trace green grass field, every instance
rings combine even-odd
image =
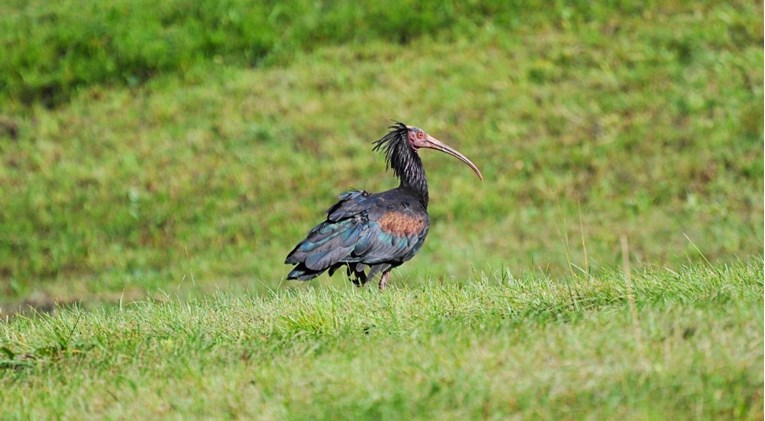
[[[763,305],[762,259],[725,266],[700,266],[673,271],[633,272],[630,289],[620,273],[559,279],[531,276],[517,278],[510,273],[477,275],[463,282],[447,283],[430,280],[413,286],[395,286],[383,294],[373,289],[328,287],[274,292],[262,295],[221,293],[185,302],[171,297],[98,310],[64,309],[51,316],[20,317],[0,326],[0,337],[6,357],[0,357],[1,418],[76,418],[86,414],[110,418],[209,417],[276,419],[499,419],[516,418],[671,419],[757,419],[762,417]]]
[[[153,13],[127,13],[147,6],[144,0],[119,0],[106,7],[96,2],[6,2],[0,8],[0,115],[0,418],[79,417],[256,417],[264,419],[667,418],[763,419],[763,7],[761,2],[573,2],[525,7],[518,2],[390,2],[390,7],[357,7],[345,2],[296,2],[292,12],[270,2],[167,3]],[[431,192],[431,232],[421,253],[393,273],[391,290],[355,289],[342,275],[303,283],[284,281],[283,258],[342,192],[353,187],[377,192],[396,185],[370,143],[384,134],[392,119],[419,126],[468,155],[483,171],[484,183],[454,159],[423,151]]]

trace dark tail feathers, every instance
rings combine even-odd
[[[303,281],[307,281],[316,277],[322,274],[326,269],[318,270],[313,270],[306,267],[304,263],[300,263],[287,275],[287,279],[295,279]]]

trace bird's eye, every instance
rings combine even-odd
[[[424,133],[422,132],[418,132],[417,135],[418,138],[422,139],[424,137]]]

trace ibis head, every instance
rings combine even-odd
[[[410,146],[416,151],[421,148],[425,148],[437,150],[446,153],[455,157],[470,167],[482,181],[483,177],[480,171],[475,164],[460,152],[449,146],[417,127],[413,126],[407,126],[407,140]]]
[[[467,165],[483,180],[482,174],[473,162],[461,153],[417,127],[398,122],[390,127],[390,131],[380,139],[376,141],[374,149],[384,151],[388,167],[393,169],[394,173],[400,180],[401,188],[408,189],[416,193],[425,207],[427,207],[429,195],[425,171],[417,150],[424,148],[437,150],[452,155]]]

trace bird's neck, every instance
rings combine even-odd
[[[397,171],[400,181],[400,188],[410,191],[416,195],[420,200],[423,206],[427,209],[429,197],[427,181],[425,171],[420,158],[416,152],[412,152],[408,158],[412,161],[407,166],[407,171]]]

